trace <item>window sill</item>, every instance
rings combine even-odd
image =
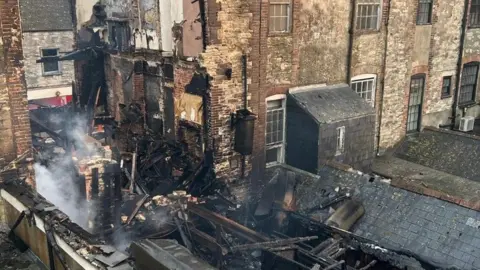
[[[380,28],[376,29],[355,29],[354,34],[355,35],[361,35],[376,34],[380,33]]]
[[[290,31],[288,32],[270,32],[268,33],[268,37],[287,37],[292,36],[292,32]]]
[[[416,26],[430,26],[433,24],[430,22],[428,23],[416,23]]]
[[[474,106],[478,104],[474,101],[470,101],[468,102],[459,104],[458,107],[461,108],[469,108]]]
[[[275,162],[266,163],[265,167],[267,168],[271,168],[279,165],[283,163],[281,162],[277,162],[279,161]]]
[[[57,76],[62,75],[62,72],[51,72],[47,73],[45,73],[41,74],[45,77],[52,76]]]
[[[452,95],[448,94],[450,95],[443,95],[442,94],[441,99],[447,99],[452,97]]]
[[[466,28],[471,29],[479,29],[480,27],[480,25],[470,25]]]

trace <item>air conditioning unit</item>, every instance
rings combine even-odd
[[[464,132],[468,132],[473,130],[474,127],[475,117],[469,116],[467,117],[463,117],[460,119],[460,123],[459,130]]]

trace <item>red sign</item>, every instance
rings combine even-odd
[[[72,100],[72,95],[67,95],[69,96],[63,96],[48,98],[42,99],[38,99],[34,100],[29,103],[29,110],[33,110],[38,108],[41,107],[58,107],[66,105]]]

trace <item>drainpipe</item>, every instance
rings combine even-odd
[[[464,12],[462,21],[460,41],[459,50],[459,55],[457,63],[456,78],[456,88],[453,97],[452,112],[452,116],[451,129],[454,129],[456,121],[456,114],[458,105],[458,101],[461,84],[461,77],[462,65],[464,46],[465,36],[467,27],[468,11],[469,0],[464,0]]]
[[[200,17],[202,30],[202,39],[203,51],[205,51],[207,47],[208,42],[207,23],[207,19],[205,7],[205,0],[199,0]]]
[[[384,100],[385,84],[386,67],[387,59],[388,44],[389,26],[390,17],[389,17],[391,5],[391,0],[389,0],[388,3],[388,11],[386,14],[385,28],[384,45],[384,55],[382,67],[382,72],[383,76],[382,81],[382,86],[381,99],[379,111],[379,129],[377,135],[377,154],[380,148],[380,136],[381,132],[380,132],[382,125],[382,116]]]
[[[354,35],[355,15],[356,0],[351,0],[350,18],[349,29],[349,39],[347,56],[347,60],[346,67],[347,65],[346,78],[346,82],[349,86],[350,85],[351,75],[351,66],[353,50]]]

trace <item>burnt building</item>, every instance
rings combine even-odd
[[[49,106],[59,106],[67,104],[71,99],[74,76],[74,64],[72,60],[68,61],[54,61],[42,63],[37,63],[37,60],[42,57],[54,57],[73,50],[75,43],[74,38],[75,34],[72,13],[73,9],[70,1],[46,1],[40,2],[36,1],[22,0],[20,6],[22,29],[24,62],[25,70],[25,77],[28,96],[29,101],[38,105]],[[33,103],[30,108],[37,108]]]

